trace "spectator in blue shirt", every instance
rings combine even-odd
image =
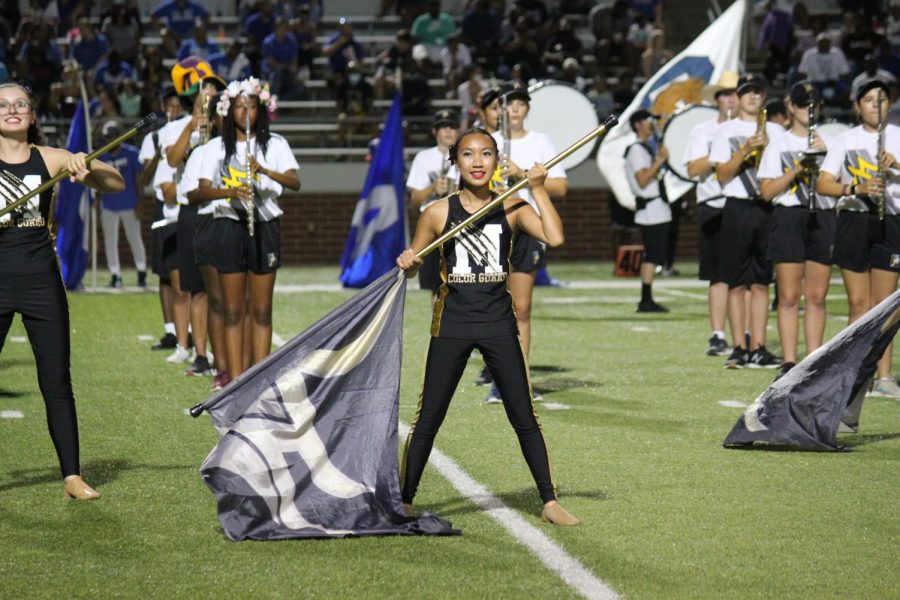
[[[294,35],[288,29],[288,22],[282,17],[276,17],[275,31],[265,39],[262,49],[263,59],[261,67],[263,77],[269,81],[271,92],[285,98],[296,95],[297,91],[297,81],[299,44]]]
[[[106,87],[115,89],[123,79],[135,79],[135,73],[132,65],[122,60],[117,50],[111,50],[106,60],[98,64],[94,73],[93,84],[95,89]]]
[[[154,8],[151,13],[151,19],[154,29],[158,29],[161,25],[165,25],[170,29],[181,39],[190,36],[198,18],[208,23],[209,13],[202,5],[192,0],[165,0]]]
[[[328,58],[329,68],[332,74],[345,72],[349,62],[361,63],[365,53],[363,46],[354,39],[352,26],[348,18],[342,17],[339,21],[338,31],[329,38],[322,50],[322,55]]]
[[[239,40],[234,39],[228,47],[226,52],[219,52],[208,57],[208,61],[217,75],[227,82],[231,81],[247,79],[251,76],[251,64],[249,59],[243,51]]]
[[[177,55],[179,61],[191,56],[196,56],[207,60],[210,55],[220,52],[219,46],[215,42],[208,40],[207,26],[203,21],[198,19],[194,27],[193,37],[189,38],[183,40]]]
[[[70,47],[70,57],[76,60],[85,72],[90,71],[106,56],[110,48],[105,36],[98,33],[93,25],[87,17],[81,17],[78,24],[78,33]]]
[[[248,18],[244,25],[244,32],[250,39],[247,41],[257,48],[261,48],[264,41],[270,34],[274,32],[275,22],[274,9],[270,0],[260,0],[257,4],[257,11]]]

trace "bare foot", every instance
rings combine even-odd
[[[561,506],[556,500],[552,500],[544,505],[542,513],[542,520],[559,526],[572,526],[579,525],[580,521]]]
[[[95,490],[83,481],[80,475],[72,475],[64,478],[64,493],[66,497],[79,500],[95,500],[100,498],[100,493]]]

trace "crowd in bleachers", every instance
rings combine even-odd
[[[116,118],[127,121],[152,111],[162,114],[160,102],[173,62],[192,55],[207,59],[226,81],[253,75],[267,80],[282,101],[335,101],[339,127],[328,129],[332,145],[348,147],[375,134],[386,104],[400,83],[405,115],[425,120],[440,104],[458,107],[471,117],[476,96],[499,80],[560,80],[576,86],[592,100],[600,114],[621,111],[642,83],[674,55],[667,45],[662,0],[383,0],[371,17],[342,18],[328,14],[323,0],[236,0],[229,17],[212,14],[195,0],[163,0],[143,15],[135,0],[30,0],[25,10],[8,1],[0,7],[0,78],[29,80],[44,119],[70,119],[81,96],[79,77],[82,73],[94,115],[102,120]],[[750,65],[757,64],[777,90],[806,77],[817,84],[834,113],[846,109],[854,87],[873,75],[895,83],[900,67],[900,2],[896,0],[830,0],[831,12],[822,12],[823,4],[789,0],[770,0],[756,17]]]

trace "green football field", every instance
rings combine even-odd
[[[623,598],[900,598],[900,401],[867,398],[858,434],[840,436],[852,453],[816,453],[724,450],[720,444],[743,410],[773,380],[774,370],[723,370],[724,358],[704,356],[708,331],[704,289],[689,275],[659,281],[654,295],[673,310],[665,315],[636,315],[637,281],[612,278],[610,263],[553,264],[552,274],[572,285],[535,291],[531,380],[547,401],[537,408],[550,449],[562,503],[584,522],[580,527],[560,529],[540,522],[540,500],[501,406],[480,404],[488,389],[473,384],[481,363],[472,359],[435,447],[516,517],[504,527],[482,497],[467,497],[433,466],[426,469],[416,507],[448,518],[463,535],[443,538],[405,537],[273,542],[229,542],[220,531],[213,498],[197,471],[218,438],[207,416],[192,420],[184,410],[205,397],[211,380],[187,377],[148,347],[162,334],[156,293],[71,294],[73,374],[79,412],[83,473],[104,495],[97,503],[65,500],[35,375],[34,361],[20,322],[14,323],[0,361],[0,598],[150,597],[155,598],[535,598],[600,597],[610,589]],[[286,341],[354,293],[336,288],[337,268],[293,268],[280,271],[278,283],[293,287],[276,295],[274,328]],[[401,422],[408,424],[415,411],[428,333],[429,294],[411,288],[406,298],[401,403]],[[835,284],[829,298],[828,338],[846,325],[847,305],[842,286]],[[769,348],[779,352],[773,312],[769,327]]]

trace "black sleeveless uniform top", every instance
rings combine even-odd
[[[434,309],[431,332],[432,336],[459,339],[477,339],[518,334],[512,300],[507,284],[510,271],[509,259],[513,235],[501,204],[483,218],[440,246],[440,274],[442,282]],[[471,216],[462,206],[457,193],[448,198],[449,205],[448,218],[442,234]]]
[[[33,198],[24,206],[0,218],[0,273],[27,274],[58,268],[48,226],[53,192],[52,188]],[[9,204],[51,178],[46,165],[38,149],[32,146],[28,161],[14,165],[0,160],[0,207]]]

